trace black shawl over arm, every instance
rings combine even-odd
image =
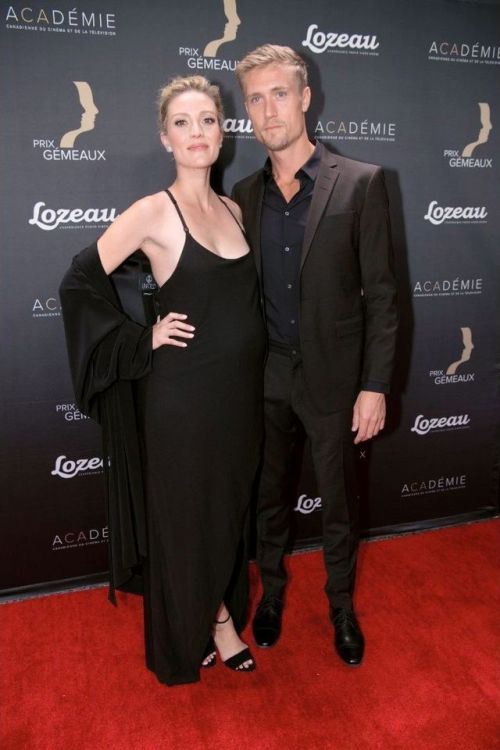
[[[108,518],[110,534],[110,599],[115,603],[114,588],[135,589],[137,581],[134,576],[147,550],[144,500],[135,409],[132,387],[132,381],[150,372],[152,356],[151,328],[136,323],[126,315],[115,290],[104,270],[95,243],[75,257],[61,284],[60,294],[71,373],[77,405],[81,411],[95,419],[102,427]]]

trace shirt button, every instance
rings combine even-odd
[[[297,354],[297,350],[293,349],[292,350],[292,355],[296,355]]]
[[[284,251],[287,252],[289,252],[290,249],[287,245],[285,248],[284,246]]]
[[[290,322],[291,324],[295,324],[296,320],[295,322],[295,319],[291,319]]]
[[[292,284],[287,284],[287,289],[292,289]]]
[[[289,216],[289,211],[285,211],[284,214],[285,216]]]

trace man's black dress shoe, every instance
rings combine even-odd
[[[252,626],[254,638],[256,643],[259,647],[266,648],[272,647],[280,637],[281,631],[281,621],[283,605],[283,601],[277,597],[273,596],[263,596],[258,606],[253,622]]]
[[[360,664],[362,660],[364,652],[364,638],[355,615],[352,609],[342,608],[331,608],[331,618],[335,632],[334,645],[338,654],[343,661],[350,666],[355,666]]]

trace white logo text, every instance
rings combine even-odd
[[[319,31],[317,24],[312,24],[308,27],[306,39],[302,41],[302,46],[309,48],[313,53],[320,54],[324,52],[328,49],[340,49],[361,50],[374,51],[380,46],[375,35],[368,35],[341,33],[330,32],[326,33]]]
[[[112,222],[118,215],[115,208],[89,208],[84,210],[79,208],[72,209],[62,208],[57,209],[45,208],[46,204],[40,201],[36,203],[33,209],[33,215],[28,223],[46,231],[51,231],[63,224],[73,224],[79,226],[86,224],[92,225],[108,223]]]
[[[470,423],[470,419],[468,415],[462,415],[446,417],[425,418],[424,415],[418,415],[412,428],[411,431],[419,435],[426,435],[433,430],[442,430],[450,428],[462,428],[467,427]]]
[[[434,225],[439,225],[445,222],[455,222],[477,220],[482,220],[489,216],[485,206],[471,207],[473,206],[459,207],[440,207],[437,201],[432,201],[429,206],[424,218]]]

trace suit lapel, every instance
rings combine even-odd
[[[262,205],[264,194],[264,184],[263,173],[259,172],[254,185],[248,192],[246,212],[244,212],[245,218],[245,228],[247,233],[250,246],[253,253],[259,276],[261,278],[261,223]]]
[[[319,170],[315,183],[312,196],[308,220],[306,225],[302,247],[301,256],[301,270],[306,259],[313,239],[327,204],[339,175],[339,172],[335,156],[324,147]]]

